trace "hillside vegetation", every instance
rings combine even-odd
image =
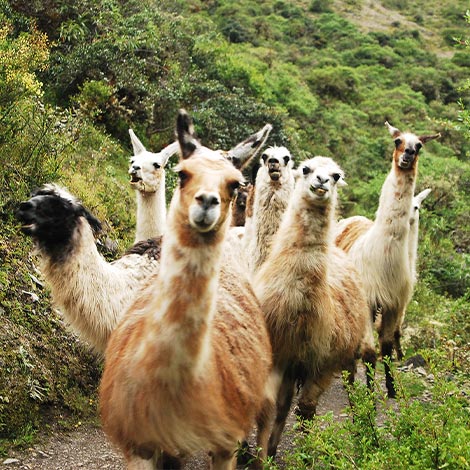
[[[36,187],[52,180],[67,186],[104,224],[101,243],[104,255],[113,260],[133,242],[135,204],[126,171],[131,150],[128,129],[133,128],[149,150],[155,151],[172,141],[177,108],[184,107],[192,114],[200,139],[209,147],[228,148],[269,122],[274,126],[268,143],[288,146],[297,161],[319,154],[333,157],[345,169],[348,185],[341,195],[341,214],[374,216],[383,179],[389,170],[393,144],[383,122],[420,134],[441,132],[441,139],[428,143],[421,156],[417,190],[433,188],[421,211],[418,286],[406,317],[407,357],[420,353],[447,382],[439,400],[456,399],[453,424],[462,440],[469,425],[459,414],[469,410],[470,330],[470,216],[469,212],[470,98],[470,28],[467,1],[349,0],[238,0],[166,0],[48,1],[0,0],[0,260],[0,453],[9,446],[25,444],[48,422],[68,427],[96,416],[95,395],[102,363],[64,325],[36,268],[37,262],[30,243],[21,234],[13,216],[17,205]],[[470,458],[467,451],[460,462],[461,468],[469,468]],[[171,197],[174,179],[169,171],[167,198]],[[322,435],[304,446],[328,442]]]

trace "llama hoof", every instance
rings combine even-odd
[[[240,445],[240,446],[237,452],[237,465],[247,466],[250,462],[252,462],[255,457],[252,453],[250,449],[249,445],[247,441],[243,441]]]

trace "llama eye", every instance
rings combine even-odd
[[[302,171],[304,175],[305,175],[309,174],[311,170],[310,169],[310,168],[306,166],[302,168]]]
[[[402,141],[401,139],[395,139],[395,142],[394,140],[396,147],[399,147],[401,145]]]
[[[160,164],[159,164],[155,162],[154,161],[153,165],[155,169],[159,169],[161,167]]]
[[[287,165],[290,160],[290,157],[286,155],[285,157],[284,155],[284,163]]]
[[[342,176],[338,173],[334,173],[333,175],[332,173],[332,177],[336,183],[341,177]]]
[[[187,182],[189,178],[189,174],[184,171],[179,171],[178,174],[179,179],[180,187],[183,187],[186,182]]]
[[[229,184],[229,191],[232,196],[234,195],[236,190],[240,187],[240,183],[239,181],[235,181],[230,183]]]
[[[421,143],[417,143],[416,146],[416,152],[417,152],[422,148],[422,144]]]

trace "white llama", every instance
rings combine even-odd
[[[264,262],[271,248],[272,239],[278,229],[282,216],[286,209],[295,184],[292,156],[287,148],[274,146],[266,149],[260,160],[261,165],[258,171],[254,187],[253,206],[252,216],[246,223],[244,242],[246,259],[250,272],[254,274]]]
[[[356,369],[356,360],[359,356],[373,368],[375,364],[375,355],[372,323],[368,314],[366,299],[358,274],[345,253],[333,245],[332,232],[335,216],[337,186],[344,184],[343,172],[331,158],[315,157],[299,165],[299,175],[287,209],[266,260],[254,277],[254,288],[266,318],[272,342],[274,371],[282,378],[277,400],[277,414],[268,447],[269,456],[275,454],[292,400],[296,383],[302,386],[302,394],[299,400],[299,415],[305,419],[311,419],[315,413],[319,397],[328,386],[336,372],[343,370],[349,371],[351,383]]]
[[[177,120],[177,132],[181,148],[182,159],[178,165],[179,185],[173,196],[169,211],[159,274],[150,279],[148,287],[138,297],[112,335],[108,345],[100,391],[101,418],[107,435],[123,452],[129,469],[152,468],[150,458],[159,448],[176,457],[183,457],[202,449],[211,451],[213,469],[234,469],[236,445],[246,436],[269,396],[267,383],[271,365],[271,351],[268,334],[261,309],[247,279],[224,270],[222,259],[225,238],[230,224],[231,204],[235,191],[243,175],[217,153],[202,146],[194,137],[189,116],[181,110]]]
[[[412,203],[410,214],[410,220],[409,249],[409,260],[412,285],[410,296],[403,309],[399,314],[397,321],[399,334],[394,334],[394,345],[398,360],[402,360],[404,356],[400,341],[402,333],[403,324],[407,307],[412,297],[413,291],[417,281],[417,272],[416,268],[418,251],[419,229],[419,215],[421,204],[431,191],[429,188],[424,190],[414,197]]]
[[[394,345],[400,343],[400,317],[412,295],[413,283],[409,259],[410,213],[418,169],[418,154],[423,144],[440,135],[417,136],[411,133],[404,133],[387,123],[386,125],[395,143],[392,167],[382,187],[379,204],[374,221],[366,227],[355,218],[347,219],[338,223],[335,233],[336,245],[347,252],[359,272],[365,288],[370,312],[373,317],[380,311],[381,319],[379,330],[379,340],[381,353],[384,360],[387,391],[389,397],[394,397],[396,393],[390,367],[390,362]]]
[[[135,134],[132,129],[129,129],[134,154],[130,159],[130,165],[129,170],[131,186],[135,189],[137,205],[136,226],[135,242],[163,235],[165,227],[166,214],[165,185],[165,167],[170,157],[179,151],[179,146],[178,142],[174,142],[163,149],[158,153],[153,153],[147,150]]]

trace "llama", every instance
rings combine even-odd
[[[405,133],[385,122],[395,144],[392,167],[382,187],[379,203],[374,222],[369,224],[367,228],[355,218],[349,227],[349,218],[338,224],[335,233],[335,244],[346,251],[358,270],[365,288],[370,312],[374,319],[378,311],[382,312],[379,330],[379,344],[384,363],[387,394],[391,398],[396,397],[396,392],[390,366],[394,345],[400,344],[400,317],[411,297],[413,284],[409,258],[410,212],[418,169],[419,149],[429,140],[437,138],[441,134],[417,136],[409,132]]]
[[[131,186],[135,189],[137,206],[135,242],[162,235],[165,227],[166,211],[165,188],[165,167],[170,157],[179,151],[179,146],[178,142],[174,142],[162,150],[158,153],[153,153],[148,151],[134,133],[132,129],[129,129],[130,136],[134,154],[130,159],[130,166],[129,170]]]
[[[77,199],[60,186],[48,184],[35,192],[29,200],[20,204],[17,215],[22,224],[22,232],[33,238],[38,252],[41,265],[41,271],[51,289],[53,301],[62,312],[74,331],[98,353],[103,353],[110,335],[118,322],[123,310],[129,305],[139,288],[154,271],[158,270],[159,250],[151,256],[129,253],[112,263],[107,262],[98,251],[95,242],[95,235],[101,228],[100,222],[84,208]]]
[[[253,187],[250,183],[242,186],[238,189],[234,202],[233,207],[232,221],[231,223],[232,227],[245,227],[246,213],[247,201],[250,190],[251,192]]]
[[[254,277],[254,288],[266,318],[273,348],[273,363],[274,373],[282,377],[277,400],[277,414],[269,442],[268,455],[275,455],[292,401],[295,385],[303,386],[298,405],[298,414],[304,419],[310,419],[314,416],[319,398],[338,371],[348,370],[350,382],[354,380],[357,357],[375,367],[375,355],[372,323],[369,319],[365,294],[353,265],[343,251],[334,246],[332,237],[337,195],[337,187],[345,184],[342,170],[331,158],[317,156],[301,164],[298,178],[290,201],[265,262]]]
[[[106,351],[105,364],[100,390],[101,417],[106,434],[123,452],[129,469],[152,468],[149,459],[159,448],[175,457],[183,457],[202,449],[211,451],[213,469],[218,470],[234,468],[236,444],[244,438],[272,395],[268,381],[271,365],[271,348],[263,314],[246,276],[240,271],[235,275],[223,261],[224,241],[229,228],[233,195],[244,176],[217,153],[204,147],[195,139],[190,119],[184,111],[180,111],[177,121],[177,132],[182,158],[178,166],[179,186],[175,191],[170,205],[159,273],[151,278],[147,287],[138,297],[112,335]]]
[[[410,223],[409,244],[408,255],[409,253],[409,265],[411,277],[412,287],[409,298],[405,303],[404,307],[398,316],[397,323],[397,327],[399,334],[394,334],[394,346],[397,356],[397,358],[400,362],[404,356],[400,341],[402,333],[402,328],[407,307],[411,299],[417,280],[416,264],[417,260],[419,228],[419,211],[422,203],[432,190],[428,188],[424,190],[414,197],[412,203],[409,222]]]
[[[129,130],[134,153],[131,158],[129,171],[131,185],[136,191],[137,206],[135,242],[161,236],[165,228],[166,210],[165,185],[165,167],[170,157],[179,151],[179,142],[174,142],[158,153],[148,152],[131,128]],[[272,129],[271,124],[266,124],[261,130],[255,133],[228,151],[220,150],[219,152],[237,168],[244,168],[258,152],[267,139]]]
[[[410,216],[409,256],[412,283],[416,285],[417,277],[417,272],[416,268],[418,248],[419,228],[419,224],[420,210],[422,203],[430,193],[432,189],[428,188],[413,197]]]
[[[274,146],[265,150],[260,160],[261,165],[258,171],[254,187],[253,210],[250,225],[246,227],[245,240],[246,257],[250,272],[255,273],[264,262],[271,248],[272,239],[278,229],[282,215],[286,209],[294,187],[293,159],[287,148]]]

